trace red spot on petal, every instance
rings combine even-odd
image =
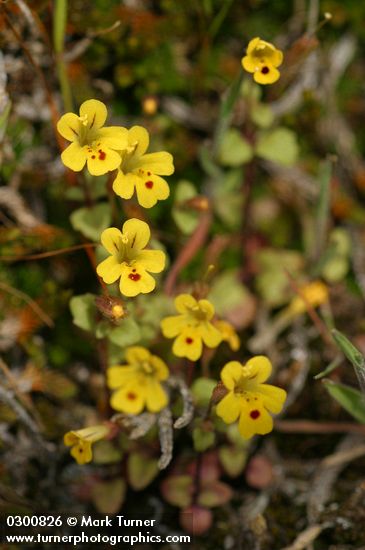
[[[101,150],[97,151],[99,152],[99,157],[98,155],[99,160],[105,160],[106,156],[106,153]]]
[[[261,71],[262,74],[268,74],[270,70],[267,66],[266,66],[262,68]]]
[[[256,410],[252,410],[250,413],[250,417],[255,420],[255,419],[259,418],[260,414],[261,414],[260,411]]]
[[[97,157],[94,155],[92,155],[91,158],[94,159]]]
[[[149,181],[145,182],[145,184],[146,188],[151,189],[152,189],[154,184],[153,183],[152,181]]]
[[[147,174],[149,176],[151,176],[151,172],[148,171]]]
[[[136,281],[140,280],[141,276],[140,274],[136,273],[130,273],[128,276],[130,280]]]
[[[137,396],[136,394],[132,392],[128,392],[126,396],[128,400],[134,400],[138,397]]]
[[[185,340],[186,343],[190,345],[191,344],[193,343],[193,339],[191,337],[187,337]]]

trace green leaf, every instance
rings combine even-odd
[[[93,502],[98,512],[105,514],[114,514],[118,512],[124,500],[126,491],[126,482],[121,478],[116,478],[110,481],[96,482],[92,487],[91,493]]]
[[[111,222],[111,214],[110,205],[107,203],[100,203],[89,208],[85,207],[78,209],[71,214],[70,218],[71,224],[74,229],[79,231],[86,237],[94,241],[99,241],[101,232],[110,226]]]
[[[261,128],[266,128],[270,127],[273,123],[274,119],[274,114],[270,106],[268,105],[258,103],[258,104],[254,105],[250,113],[251,118],[254,123]]]
[[[186,180],[182,180],[178,182],[175,194],[175,198],[174,205],[172,209],[172,216],[176,224],[182,233],[189,235],[194,231],[199,221],[199,213],[183,204],[197,195],[197,191],[192,183]]]
[[[127,465],[127,474],[129,483],[134,490],[138,491],[143,489],[148,486],[159,473],[158,460],[148,457],[145,453],[135,453],[129,454]]]
[[[194,444],[194,449],[198,452],[203,452],[214,445],[215,441],[215,433],[210,430],[208,431],[200,427],[197,427],[193,429],[192,435]]]
[[[80,328],[87,331],[94,331],[96,324],[96,316],[95,295],[89,293],[85,293],[87,294],[72,297],[70,301],[70,308],[73,318],[73,323]]]
[[[248,452],[243,448],[239,448],[232,446],[222,446],[219,450],[219,458],[222,465],[226,473],[232,478],[236,477],[241,474],[245,466],[247,460]]]
[[[196,379],[193,384],[191,390],[196,406],[201,407],[207,407],[210,401],[213,391],[217,384],[215,380],[208,378],[201,377]]]
[[[218,154],[218,159],[221,164],[225,166],[233,166],[231,167],[239,166],[250,161],[254,155],[250,144],[241,134],[237,129],[231,128],[224,133],[220,146]]]
[[[274,130],[262,132],[260,135],[256,145],[256,154],[260,157],[285,166],[289,166],[294,165],[298,157],[299,149],[295,133],[286,128],[281,127]]]
[[[329,380],[324,380],[323,383],[330,394],[339,404],[357,420],[361,423],[365,425],[365,404],[364,395],[359,391],[346,385],[335,383]]]
[[[122,458],[122,454],[120,450],[115,447],[111,441],[103,440],[95,443],[93,447],[93,462],[97,464],[111,464],[120,462]]]
[[[205,486],[200,493],[198,499],[198,504],[205,507],[210,508],[214,507],[221,506],[229,501],[233,497],[233,492],[231,488],[226,484],[222,482],[218,481],[214,481]]]
[[[211,290],[209,294],[209,298],[212,302],[218,315],[224,317],[226,313],[238,306],[237,305],[242,304],[246,301],[249,295],[248,291],[244,285],[239,281],[238,272],[237,270],[227,270],[217,277],[216,277],[211,287]]]
[[[357,369],[365,369],[365,358],[359,350],[348,340],[346,336],[339,331],[333,328],[332,334],[335,341],[338,346],[353,365]]]
[[[120,326],[113,328],[109,333],[108,337],[111,342],[121,347],[129,346],[139,342],[141,337],[140,330],[136,322],[132,319],[124,319]]]
[[[170,504],[174,506],[181,508],[185,508],[189,506],[192,501],[193,485],[193,478],[189,475],[176,475],[168,477],[164,480],[161,487],[163,496],[166,501]]]

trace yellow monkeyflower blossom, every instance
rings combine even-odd
[[[249,73],[253,73],[255,81],[260,84],[271,84],[277,81],[280,76],[280,72],[276,69],[282,64],[283,58],[283,53],[272,44],[257,37],[249,42],[245,56],[241,60],[243,68]]]
[[[197,300],[192,296],[188,294],[181,294],[175,298],[175,305],[176,309],[180,315],[167,317],[161,321],[161,328],[164,336],[168,338],[176,338],[173,345],[172,351],[178,357],[185,357],[193,361],[195,361],[201,357],[203,348],[203,343],[210,348],[215,348],[222,342],[222,336],[219,330],[213,325],[211,321],[214,315],[214,306],[206,299]]]
[[[113,184],[113,189],[116,194],[125,199],[131,198],[136,190],[137,198],[140,205],[145,208],[151,208],[160,200],[168,198],[170,192],[168,184],[161,176],[166,176],[170,175],[174,172],[173,159],[172,155],[167,152],[158,152],[145,154],[149,144],[149,136],[147,130],[140,126],[134,126],[128,132],[128,147],[122,154],[122,161],[116,178]]]
[[[216,408],[216,413],[225,423],[230,424],[239,419],[239,431],[243,438],[248,439],[257,434],[265,435],[273,430],[273,419],[269,413],[277,414],[282,410],[286,397],[286,393],[283,389],[263,383],[270,377],[272,366],[268,358],[264,356],[255,356],[244,365],[236,361],[231,361],[224,366],[221,372],[221,379],[228,392],[218,404]]]
[[[107,384],[111,390],[115,390],[111,397],[110,404],[113,409],[129,414],[140,414],[146,406],[148,411],[155,413],[164,408],[168,402],[168,397],[166,391],[160,383],[168,378],[169,374],[168,366],[158,357],[152,354],[146,349],[142,347],[136,346],[130,347],[126,350],[126,358],[127,364],[114,366],[107,369]]]
[[[80,430],[67,432],[64,436],[64,445],[72,447],[70,453],[77,462],[79,464],[84,464],[92,461],[92,444],[104,438],[109,433],[109,429],[103,425],[95,425]]]
[[[69,168],[77,172],[82,170],[86,163],[91,175],[101,175],[118,168],[121,162],[121,157],[117,151],[124,150],[128,144],[128,129],[114,126],[108,127],[103,126],[107,117],[107,107],[100,101],[91,98],[80,105],[79,116],[73,113],[67,113],[60,118],[57,125],[58,132],[71,143],[61,154],[62,162]]]
[[[318,280],[319,281],[314,281],[303,286],[300,289],[302,296],[295,296],[291,301],[288,307],[288,313],[297,315],[303,313],[307,310],[307,306],[306,301],[314,308],[315,308],[324,303],[328,302],[329,297],[328,288],[324,283]]]
[[[237,351],[240,346],[240,339],[237,334],[232,324],[226,321],[222,320],[217,320],[213,322],[214,326],[218,329],[221,334],[223,341],[227,342],[230,347],[232,351]]]
[[[149,273],[159,273],[165,268],[165,253],[159,250],[144,250],[150,239],[150,229],[147,223],[135,218],[126,221],[123,225],[122,231],[114,227],[104,230],[101,235],[101,242],[105,249],[109,252],[110,256],[97,266],[97,273],[107,284],[111,284],[120,279],[119,287],[121,293],[128,297],[132,297],[142,293],[148,293],[154,290],[155,286],[155,280]]]

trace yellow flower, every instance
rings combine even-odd
[[[61,154],[61,158],[65,166],[77,172],[82,170],[86,163],[91,175],[101,175],[116,169],[121,164],[121,156],[117,151],[125,149],[128,144],[128,129],[120,127],[103,127],[107,117],[107,109],[103,102],[93,99],[84,102],[80,107],[80,117],[73,113],[67,113],[60,118],[57,125],[58,132],[71,143]]]
[[[113,189],[116,194],[125,199],[131,198],[136,190],[137,198],[140,205],[145,208],[150,208],[156,204],[158,200],[165,200],[169,195],[170,191],[167,182],[159,176],[166,176],[171,175],[174,171],[173,160],[172,155],[166,152],[158,152],[145,154],[149,144],[149,136],[147,130],[139,126],[134,126],[128,132],[128,148],[122,154],[122,162],[118,170],[118,174],[113,184]]]
[[[116,390],[112,395],[110,402],[113,409],[129,414],[140,414],[145,407],[151,412],[155,413],[161,410],[167,405],[168,399],[166,392],[160,383],[169,377],[169,371],[165,363],[159,357],[152,355],[146,348],[135,346],[127,349],[126,354],[127,365],[121,365],[113,366],[107,369],[107,382],[110,389]]]
[[[101,241],[103,246],[111,255],[97,266],[97,273],[107,284],[111,284],[115,282],[120,278],[120,292],[126,296],[130,297],[135,296],[141,293],[148,293],[155,289],[155,280],[148,272],[159,273],[165,268],[165,253],[159,250],[144,250],[150,239],[150,229],[148,224],[138,219],[133,218],[126,221],[123,225],[122,232],[116,228],[109,228],[103,231],[101,235]]]
[[[246,56],[242,58],[242,67],[248,72],[254,74],[254,80],[260,84],[271,84],[277,81],[280,76],[280,72],[276,69],[282,64],[283,58],[283,54],[280,50],[276,49],[274,45],[257,37],[250,41],[246,52]]]
[[[103,439],[109,433],[109,429],[103,425],[96,425],[79,430],[67,432],[64,436],[64,445],[72,447],[70,453],[77,462],[79,464],[84,464],[90,462],[92,459],[92,444],[97,441]]]
[[[225,423],[230,424],[239,419],[239,431],[243,438],[248,439],[255,434],[267,435],[273,428],[273,420],[269,412],[276,414],[282,410],[286,397],[286,393],[283,389],[263,383],[270,377],[272,366],[268,358],[261,356],[255,356],[244,365],[236,361],[228,362],[221,371],[221,379],[228,392],[218,404],[216,408],[216,413]]]
[[[175,298],[175,306],[180,315],[167,317],[161,321],[161,328],[164,336],[168,338],[176,338],[173,345],[173,353],[178,357],[186,357],[194,362],[202,355],[203,343],[210,348],[215,348],[221,343],[222,337],[219,331],[212,325],[211,321],[214,315],[214,307],[207,299],[197,300],[192,296],[188,294],[181,294]]]
[[[315,308],[322,304],[327,302],[329,298],[328,288],[323,282],[319,281],[314,281],[307,284],[300,288],[300,291],[303,297],[299,296],[295,296],[291,301],[288,307],[288,312],[295,315],[303,313],[307,310],[307,306],[305,300],[314,308]]]
[[[214,324],[221,334],[222,340],[228,343],[232,351],[237,351],[240,346],[240,339],[237,334],[233,326],[229,322],[222,320],[215,320]]]

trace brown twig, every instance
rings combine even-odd
[[[207,238],[212,221],[212,213],[209,211],[202,214],[198,225],[190,237],[172,266],[165,282],[165,291],[167,295],[173,295],[178,276],[185,266],[193,259],[195,255],[204,244]]]
[[[365,425],[347,422],[317,422],[309,420],[275,420],[275,430],[286,433],[309,433],[318,434],[341,433],[346,433],[365,434]]]
[[[36,302],[25,293],[6,284],[7,283],[0,282],[0,288],[6,292],[15,296],[26,302],[31,308],[48,327],[53,328],[54,326],[53,320],[46,314]]]
[[[72,252],[82,249],[93,248],[99,245],[96,243],[86,243],[84,244],[76,245],[69,247],[67,247],[57,250],[41,253],[29,255],[11,256],[0,256],[0,261],[13,261],[11,262],[20,261],[28,261],[42,259],[55,256]]]

